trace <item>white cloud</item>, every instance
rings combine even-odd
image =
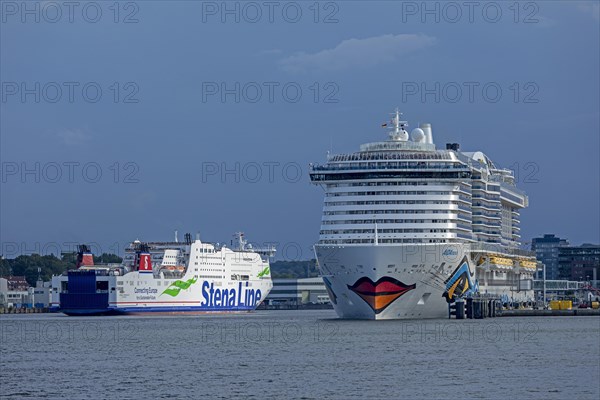
[[[578,4],[577,8],[585,13],[586,13],[592,16],[596,21],[600,21],[600,3],[595,2],[591,3],[582,3]]]
[[[395,35],[388,34],[380,36],[360,39],[352,39],[344,40],[332,49],[327,49],[314,53],[301,52],[280,60],[280,64],[285,71],[292,72],[303,72],[311,70],[334,71],[352,68],[366,68],[399,60],[402,56],[420,49],[431,46],[435,43],[435,38],[421,34],[401,34]]]
[[[56,134],[65,144],[69,146],[73,146],[85,144],[91,139],[91,135],[90,135],[81,129],[63,129]]]

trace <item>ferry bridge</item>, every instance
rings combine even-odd
[[[597,288],[600,286],[600,281],[591,281],[587,282],[583,281],[553,280],[545,280],[545,293],[551,293],[562,294],[562,292],[570,291],[574,292],[578,291],[582,292],[586,291],[597,297],[600,297],[600,289]],[[533,286],[534,292],[541,293],[539,292],[544,292],[544,280],[533,280]]]
[[[545,287],[546,291],[574,291],[578,290],[582,288],[582,284],[587,282],[570,281],[564,280],[545,280]],[[544,290],[544,280],[533,280],[533,287],[534,291],[540,291]]]

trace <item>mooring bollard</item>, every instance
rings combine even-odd
[[[466,318],[471,319],[473,319],[473,299],[471,298],[467,298],[466,301]]]
[[[475,318],[478,319],[484,319],[485,317],[484,302],[480,299],[479,298],[476,302],[476,311]]]
[[[464,319],[465,317],[465,305],[464,301],[461,300],[456,302],[457,306],[456,311],[456,319]]]

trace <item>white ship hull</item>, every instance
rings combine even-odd
[[[469,282],[467,289],[500,297],[509,293],[512,297],[524,301],[533,296],[530,292],[510,293],[511,286],[507,280],[503,286],[486,287],[477,277],[477,269],[470,254],[468,244],[429,245],[419,244],[402,246],[394,245],[343,246],[316,246],[316,253],[323,278],[335,310],[341,318],[378,320],[383,319],[407,319],[448,318],[448,303],[443,295],[464,269],[468,270]]]
[[[483,152],[461,152],[459,143],[447,143],[445,149],[437,149],[433,141],[431,124],[425,123],[408,134],[408,125],[397,108],[390,123],[389,140],[362,144],[358,152],[328,155],[325,165],[312,164],[310,170],[311,183],[322,187],[325,193],[317,253],[325,284],[329,289],[335,309],[341,317],[373,319],[448,317],[449,304],[467,296],[493,298],[506,302],[532,300],[531,277],[536,268],[535,255],[520,249],[520,210],[528,206],[528,196],[516,187],[514,171],[497,167]]]
[[[161,313],[195,313],[252,311],[262,303],[272,288],[268,255],[245,248],[245,243],[240,237],[240,249],[235,251],[224,246],[217,248],[213,245],[197,241],[188,243],[170,242],[142,244],[135,241],[127,251],[124,263],[119,266],[94,266],[91,254],[81,250],[79,258],[87,260],[92,265],[85,265],[60,276],[53,277],[52,305],[60,311],[69,315],[95,315]]]
[[[105,292],[86,296],[91,300],[88,304],[80,301],[74,306],[66,307],[58,295],[53,306],[60,306],[62,312],[72,315],[114,314],[171,313],[199,313],[252,311],[266,298],[272,287],[270,277],[246,281],[218,280],[202,280],[191,276],[178,279],[156,279],[150,274],[133,272],[122,277],[98,275],[94,277],[96,283],[104,281],[109,289],[107,297]],[[63,282],[73,285],[74,281],[73,277],[65,276],[55,277],[53,283],[54,287],[60,287]],[[103,297],[96,305],[93,297]]]

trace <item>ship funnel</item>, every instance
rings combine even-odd
[[[140,273],[152,273],[152,257],[150,254],[150,247],[145,243],[138,243],[136,246],[135,258],[135,262],[134,264],[137,269]]]
[[[433,144],[432,132],[432,128],[430,123],[423,123],[418,127],[424,132],[425,136],[424,142],[426,143]]]
[[[152,273],[152,264],[151,255],[148,246],[145,244],[141,244],[137,255],[138,263],[138,271],[141,273]]]
[[[78,250],[76,262],[76,267],[77,269],[81,267],[82,266],[92,266],[94,265],[93,254],[92,254],[89,246],[84,244],[85,245],[80,245],[78,246]]]
[[[150,253],[140,253],[139,258],[139,272],[148,273],[152,273],[152,264],[151,260]]]

